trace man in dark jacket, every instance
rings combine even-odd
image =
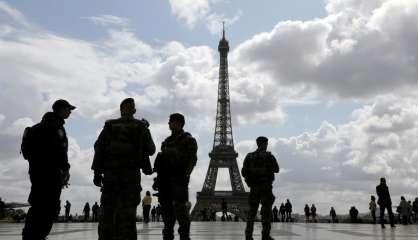
[[[392,204],[390,194],[386,182],[385,178],[381,178],[380,180],[380,184],[376,187],[376,192],[378,196],[378,200],[377,202],[380,208],[380,220],[382,228],[385,228],[384,223],[384,215],[385,209],[387,209],[389,217],[391,227],[395,227],[394,222],[394,215],[392,211]]]
[[[245,157],[242,170],[242,175],[250,188],[249,203],[250,209],[248,215],[247,223],[245,232],[246,240],[252,240],[253,229],[258,207],[261,202],[262,207],[260,212],[262,219],[262,240],[271,240],[270,232],[271,226],[272,205],[275,199],[275,197],[272,192],[272,184],[274,180],[274,174],[279,172],[279,168],[276,158],[269,152],[267,152],[268,140],[266,137],[257,137],[256,142],[258,147],[256,151],[250,153]]]
[[[54,112],[47,112],[43,117],[40,123],[32,127],[36,134],[31,133],[32,137],[31,143],[33,149],[27,159],[29,163],[29,170],[30,180],[32,184],[28,201],[30,205],[22,233],[23,240],[44,240],[50,232],[57,213],[62,188],[67,186],[70,177],[69,172],[70,167],[67,154],[68,150],[68,139],[64,127],[65,119],[67,119],[75,108],[65,100],[60,99],[54,102],[52,108]],[[26,130],[24,135],[29,134]]]
[[[95,153],[92,166],[94,173],[94,184],[101,188],[101,217],[99,222],[98,233],[100,240],[112,240],[116,239],[133,240],[137,240],[136,217],[136,213],[137,207],[140,202],[141,182],[141,175],[140,170],[147,175],[152,174],[152,169],[150,163],[149,157],[155,153],[155,146],[148,128],[148,122],[145,120],[140,120],[133,118],[136,111],[134,99],[128,98],[122,101],[120,105],[121,118],[106,121],[105,125],[98,138],[95,144]]]
[[[170,240],[174,239],[174,228],[176,219],[179,224],[178,232],[180,236],[180,240],[190,240],[190,219],[188,209],[186,204],[188,201],[188,187],[190,176],[197,160],[197,143],[190,133],[184,131],[185,120],[183,115],[178,113],[170,114],[169,123],[169,127],[172,134],[164,140],[161,146],[161,152],[158,154],[154,164],[154,170],[158,176],[153,188],[159,191],[158,199],[161,205],[161,211],[164,223],[163,236],[163,240]]]

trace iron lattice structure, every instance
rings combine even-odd
[[[237,215],[242,219],[246,219],[248,208],[248,194],[245,190],[241,177],[237,162],[238,155],[234,149],[231,119],[229,85],[228,60],[229,44],[225,37],[224,29],[222,38],[219,42],[218,49],[220,57],[218,93],[216,123],[214,135],[213,148],[209,155],[210,161],[204,184],[203,183],[202,191],[197,193],[197,199],[196,204],[191,214],[192,220],[201,220],[201,213],[205,208],[207,213],[211,209],[215,209],[217,212],[222,210],[221,207],[222,198],[228,203],[228,211]],[[219,168],[228,168],[229,172],[232,191],[215,191],[217,177]]]

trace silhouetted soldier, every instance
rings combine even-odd
[[[98,138],[95,144],[95,153],[92,168],[94,171],[94,184],[101,188],[102,193],[101,200],[101,217],[99,223],[99,240],[123,239],[128,240],[137,239],[136,220],[136,209],[141,200],[140,196],[141,186],[141,177],[140,168],[143,173],[148,175],[153,174],[149,160],[149,156],[153,155],[155,151],[155,146],[148,128],[148,122],[145,120],[138,120],[133,117],[136,112],[134,99],[128,98],[121,102],[120,106],[121,118],[106,121],[105,125]]]
[[[279,221],[278,216],[278,212],[279,212],[276,206],[275,205],[272,211],[273,215],[273,222],[278,222]]]
[[[337,217],[335,209],[332,207],[331,206],[330,214],[331,218],[331,222],[334,223],[338,222],[337,221]]]
[[[292,218],[291,216],[292,210],[292,204],[291,204],[289,199],[287,199],[285,204],[286,220],[287,222],[291,222]]]
[[[71,207],[71,203],[67,200],[66,199],[66,204],[64,205],[65,211],[65,221],[68,221],[69,219]]]
[[[286,211],[284,203],[283,202],[280,206],[279,210],[281,217],[281,221],[284,222],[285,222],[285,217]]]
[[[151,193],[148,191],[146,191],[146,196],[144,197],[142,201],[143,213],[143,219],[144,223],[148,223],[150,221],[149,218],[150,211],[151,207],[152,200]]]
[[[373,224],[376,224],[376,212],[377,206],[375,200],[375,196],[372,195],[371,198],[371,200],[369,204],[369,209],[373,220]]]
[[[245,234],[247,240],[252,240],[252,238],[254,223],[259,205],[261,203],[262,236],[262,240],[269,240],[273,238],[270,235],[271,223],[272,207],[275,197],[272,192],[272,184],[274,180],[274,174],[279,172],[279,167],[276,159],[271,153],[266,151],[268,144],[268,139],[261,136],[256,139],[257,146],[257,150],[248,154],[247,155],[244,160],[243,167],[241,172],[247,184],[250,188],[249,203],[250,210],[249,210]]]
[[[385,209],[387,209],[390,221],[390,223],[391,227],[395,227],[394,222],[394,216],[392,210],[392,204],[390,194],[386,182],[385,178],[381,178],[380,180],[380,184],[376,187],[376,191],[378,198],[378,202],[377,202],[380,208],[380,220],[382,228],[385,228],[384,223],[384,215]]]
[[[84,216],[84,220],[85,222],[89,221],[90,215],[90,206],[88,202],[87,201],[83,209]]]
[[[223,197],[222,199],[221,205],[222,211],[222,215],[226,217],[224,218],[226,218],[228,214],[227,212],[228,210],[227,203]]]
[[[95,202],[95,203],[92,207],[92,218],[93,222],[97,222],[98,220],[98,216],[99,206],[97,202]]]
[[[352,223],[357,223],[358,221],[358,213],[359,213],[357,209],[356,210],[355,206],[352,206],[349,211],[349,213],[351,220]]]
[[[60,99],[54,102],[52,106],[53,112],[48,112],[44,114],[40,123],[26,129],[22,141],[22,150],[23,156],[29,161],[29,174],[32,185],[28,201],[30,205],[22,233],[23,240],[37,239],[44,239],[49,234],[56,216],[57,210],[62,188],[68,186],[68,182],[70,177],[69,171],[70,167],[67,154],[68,150],[68,141],[64,127],[65,121],[70,115],[75,108],[65,100]]]
[[[188,187],[191,174],[197,160],[197,143],[190,133],[184,131],[183,129],[185,122],[184,116],[178,113],[170,114],[169,121],[169,127],[172,134],[164,140],[161,146],[161,152],[158,154],[154,164],[154,170],[158,175],[153,187],[159,191],[158,199],[161,205],[164,224],[163,235],[163,240],[169,240],[174,239],[174,226],[177,219],[179,226],[178,231],[181,240],[186,240],[190,239],[190,219],[187,207],[188,197]]]
[[[305,216],[305,222],[309,222],[310,220],[310,209],[308,205],[309,204],[305,204],[304,210]]]

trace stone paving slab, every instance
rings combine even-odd
[[[403,226],[399,225],[395,229],[391,229],[388,225],[386,229],[381,229],[379,225],[355,224],[319,224],[311,223],[307,224],[303,223],[274,223],[272,226],[272,236],[277,240],[285,239],[289,240],[375,240],[418,239],[418,225]],[[201,240],[229,240],[244,239],[244,235],[245,223],[227,222],[192,222],[191,231],[191,238]],[[48,239],[51,240],[97,240],[97,223],[56,223]],[[162,239],[161,235],[161,231],[163,227],[163,223],[151,223],[147,224],[137,223],[138,239],[153,240]],[[23,224],[0,223],[0,240],[21,240],[20,234]],[[254,240],[261,239],[261,223],[256,223],[254,230]]]

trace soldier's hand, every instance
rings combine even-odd
[[[143,117],[141,120],[145,125],[147,128],[150,126],[149,122],[145,119]]]
[[[95,172],[93,181],[94,185],[96,185],[98,187],[102,187],[103,178],[102,174],[98,174],[96,173]]]

